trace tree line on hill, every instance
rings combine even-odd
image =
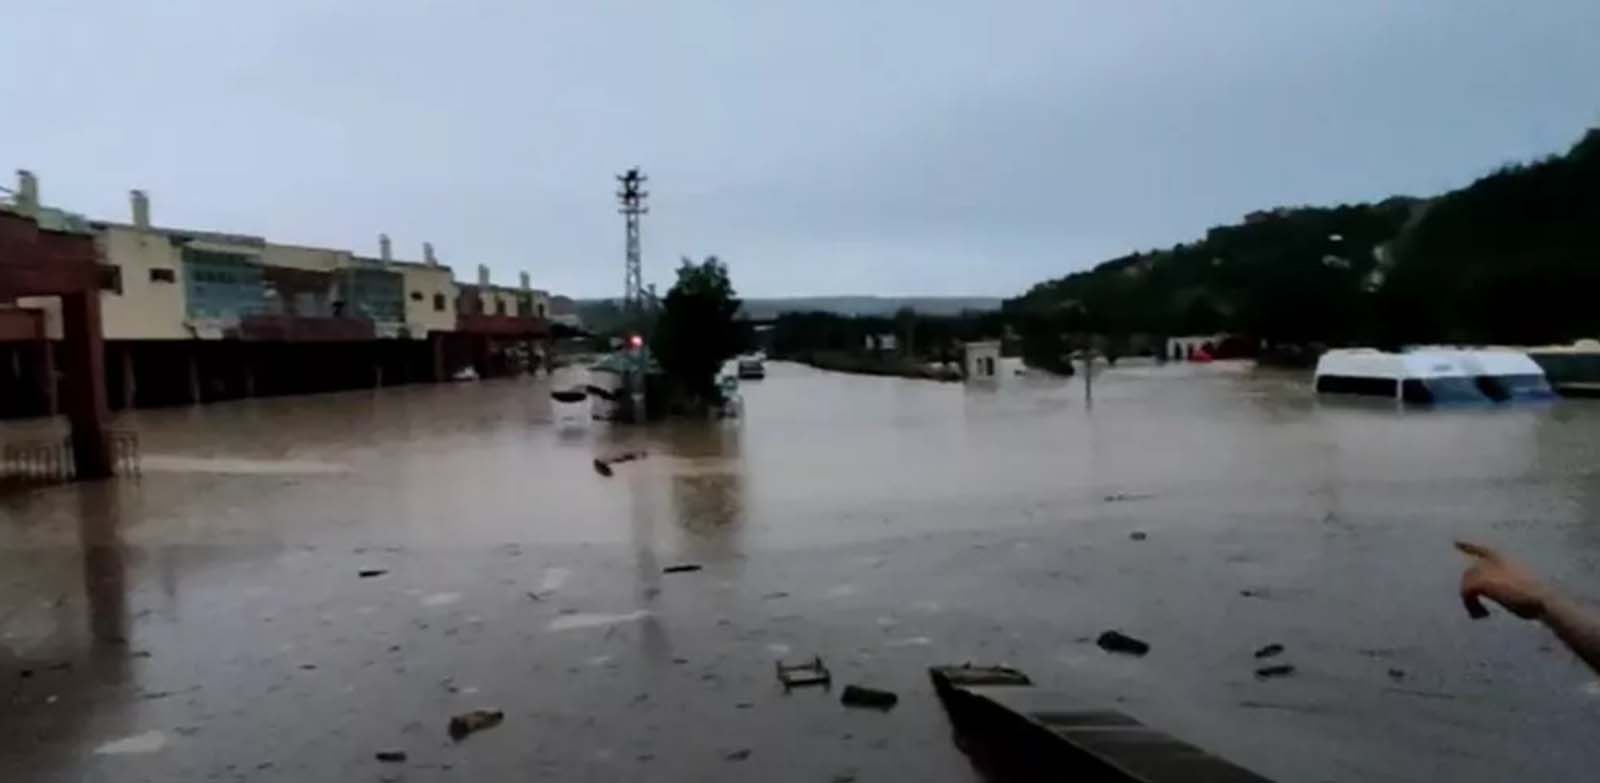
[[[1505,343],[1563,342],[1600,333],[1600,309],[1592,302],[1600,283],[1600,129],[1591,130],[1565,154],[1501,169],[1461,189],[1427,200],[1396,196],[1377,203],[1275,209],[1249,214],[1242,223],[1213,228],[1199,241],[1115,258],[1089,270],[1039,283],[1002,306],[1007,321],[1019,331],[1022,354],[1033,364],[1055,366],[1088,335],[1096,335],[1114,351],[1132,335],[1243,334],[1276,345],[1395,345],[1426,342]]]

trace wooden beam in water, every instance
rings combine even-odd
[[[1069,694],[1032,687],[1022,673],[1001,669],[976,669],[972,667],[933,667],[929,673],[956,729],[958,745],[990,779],[1038,781],[1074,778],[1121,783],[1270,783],[1267,779],[1144,724],[1116,710],[1091,706]]]

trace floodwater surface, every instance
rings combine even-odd
[[[1305,376],[1234,366],[1122,366],[1097,375],[1090,405],[1081,382],[1009,375],[991,388],[843,375],[773,362],[766,380],[744,384],[745,419],[612,428],[548,397],[574,377],[401,388],[135,412],[116,422],[142,438],[143,477],[9,494],[0,506],[0,780],[720,779],[973,781],[925,676],[933,663],[1006,662],[1092,706],[1111,706],[1274,779],[1346,781],[1581,779],[1600,764],[1600,684],[1543,629],[1511,619],[1468,620],[1454,592],[1462,564],[1449,542],[1461,536],[1505,547],[1578,595],[1600,595],[1600,403],[1425,411],[1314,400]],[[783,693],[772,662],[820,655],[833,671],[835,690]],[[898,691],[901,704],[888,714],[841,707],[837,688],[853,683]],[[456,743],[444,731],[450,715],[479,707],[505,710],[505,723]],[[1105,654],[1092,640],[1115,628],[1152,644],[1142,659]],[[1253,650],[1278,643],[1292,676],[1258,680]],[[639,448],[649,455],[599,476],[593,458]],[[4,434],[27,437],[51,424],[8,424]],[[405,749],[405,763],[377,762],[382,749]]]

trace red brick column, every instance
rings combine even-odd
[[[65,410],[70,422],[76,472],[78,479],[106,478],[112,475],[112,460],[106,430],[109,415],[106,394],[100,307],[98,291],[80,291],[62,294],[63,362],[65,373]]]

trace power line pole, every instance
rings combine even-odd
[[[647,179],[636,166],[616,177],[620,184],[617,194],[621,206],[618,212],[625,216],[626,255],[623,305],[625,312],[634,313],[643,309],[645,294],[642,282],[640,227],[640,217],[649,212],[644,203],[649,193],[641,189]]]

